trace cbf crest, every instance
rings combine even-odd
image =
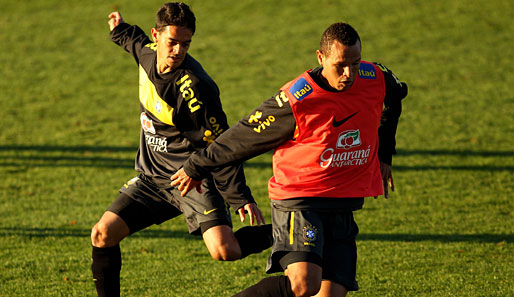
[[[308,225],[304,227],[303,228],[303,239],[305,240],[304,245],[308,245],[315,246],[314,242],[316,241],[318,235],[318,231],[316,227],[312,225]]]

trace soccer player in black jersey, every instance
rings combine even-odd
[[[203,236],[204,241],[212,257],[217,260],[236,260],[270,247],[272,243],[271,225],[262,225],[265,219],[257,206],[246,184],[242,163],[236,163],[212,171],[211,175],[203,179],[200,192],[194,191],[183,197],[180,191],[170,185],[170,177],[179,170],[191,154],[204,148],[229,127],[221,105],[218,87],[195,59],[187,53],[195,30],[195,15],[185,3],[166,3],[157,12],[155,27],[151,31],[152,40],[138,27],[127,24],[118,11],[109,15],[110,38],[134,57],[139,67],[139,97],[141,129],[140,144],[134,168],[140,173],[121,187],[120,194],[94,226],[91,233],[93,262],[91,267],[98,296],[120,296],[120,284],[121,256],[119,242],[127,236],[154,224],[158,224],[184,213],[190,234]],[[233,232],[230,215],[226,201],[239,214],[241,221],[245,221],[245,212],[249,215],[251,225]]]

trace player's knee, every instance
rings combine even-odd
[[[303,279],[291,280],[291,289],[295,295],[295,297],[303,297],[312,296],[316,295],[319,291],[321,287],[321,281],[318,281],[314,279],[306,278],[307,279]]]
[[[210,228],[203,233],[203,237],[206,245],[212,258],[219,261],[233,261],[241,258],[242,254],[241,249],[236,238],[234,236],[230,227],[223,225]]]
[[[211,257],[216,260],[219,261],[233,261],[241,258],[241,251],[235,247],[233,247],[229,245],[219,245],[218,247],[212,250],[210,250]]]
[[[112,235],[108,226],[102,222],[98,222],[92,229],[91,234],[91,241],[93,246],[98,247],[106,247],[110,246],[115,245],[119,242]]]
[[[98,247],[105,247],[106,245],[105,236],[106,238],[106,230],[101,227],[100,223],[96,223],[93,227],[91,231],[91,241],[93,246]]]

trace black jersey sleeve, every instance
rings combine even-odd
[[[187,72],[175,82],[176,94],[177,101],[173,116],[174,122],[177,128],[187,139],[196,150],[200,150],[213,142],[215,138],[228,129],[228,125],[226,116],[222,108],[219,91],[216,85],[202,80],[193,74]]]
[[[175,83],[177,103],[173,116],[174,122],[177,128],[195,150],[200,150],[213,143],[216,138],[229,129],[226,116],[223,110],[219,96],[219,91],[215,83],[202,75],[197,76],[191,72],[186,71]],[[202,177],[208,177],[210,174],[214,179],[215,185],[223,197],[231,206],[236,211],[246,204],[255,202],[250,190],[246,183],[243,166],[241,162],[233,162],[225,166],[214,168],[207,174]]]
[[[144,46],[152,42],[142,29],[135,25],[131,25],[127,23],[121,23],[113,29],[110,33],[111,40],[115,43],[120,46],[132,55],[135,59],[139,65],[139,57]]]
[[[296,124],[291,107],[285,94],[280,91],[277,94],[265,101],[248,115],[215,140],[208,148],[194,154],[185,162],[184,167],[185,172],[191,177],[195,179],[200,179],[216,168],[222,167],[235,162],[242,162],[273,149],[293,138]]]
[[[230,165],[213,169],[210,173],[213,178],[216,187],[226,202],[236,211],[248,203],[256,203],[247,184],[242,163],[235,163]]]
[[[396,139],[395,137],[399,119],[402,111],[402,100],[407,96],[408,90],[407,84],[405,82],[401,82],[393,73],[393,72],[383,65],[379,63],[373,63],[380,68],[384,75],[386,92],[384,102],[384,107],[381,118],[379,129],[379,148],[378,153],[380,161],[392,165],[392,157],[396,152]]]

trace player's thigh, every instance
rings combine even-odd
[[[186,220],[190,234],[199,235],[204,233],[215,226],[227,225],[230,229],[232,226],[229,210],[224,200],[215,187],[213,182],[209,180],[205,180],[202,184],[202,193],[199,193],[195,190],[191,191],[184,197],[179,196],[181,192],[174,188],[168,190],[171,196],[172,201],[174,205],[178,205],[182,211]],[[218,235],[225,237],[224,232],[212,232]],[[214,241],[217,237],[215,236],[210,236]]]
[[[345,287],[339,284],[330,281],[324,280],[323,280],[321,285],[321,289],[320,290],[314,297],[330,297],[335,296],[340,297],[344,297],[346,296],[348,291],[347,291]]]
[[[357,248],[355,239],[358,233],[358,227],[353,218],[353,213],[327,214],[325,218],[326,233],[323,254],[323,279],[342,285],[349,291],[354,291],[358,290],[358,284],[356,279],[357,257]]]
[[[285,275],[287,275],[291,281],[306,282],[321,283],[322,270],[321,266],[314,263],[308,262],[296,262],[288,265],[285,271]]]
[[[120,189],[120,193],[104,214],[98,223],[93,228],[91,236],[93,245],[99,247],[108,247],[118,244],[124,237],[155,224],[159,224],[171,218],[181,214],[180,210],[171,205],[156,185],[148,181],[141,176],[139,176],[130,180]]]
[[[321,266],[323,254],[324,236],[322,218],[322,214],[311,211],[303,210],[290,211],[277,208],[272,202],[273,245],[272,252],[269,258],[266,272],[271,273],[283,271],[290,264],[297,262],[308,262]]]
[[[179,208],[174,205],[170,202],[170,198],[166,191],[161,188],[149,178],[141,174],[125,184],[120,190],[120,194],[116,200],[108,210],[118,214],[124,220],[128,226],[131,234],[132,234],[155,224],[160,224],[170,219],[182,214]]]
[[[285,273],[288,277],[291,283],[291,287],[293,292],[298,295],[303,295],[307,294],[312,295],[316,294],[319,290],[321,285],[322,277],[322,269],[319,265],[309,262],[296,262],[288,265],[285,271]]]
[[[97,247],[107,247],[116,245],[125,237],[131,234],[147,227],[153,224],[153,216],[147,207],[141,203],[133,199],[126,193],[122,192],[118,196],[102,216],[97,224],[93,228],[91,236],[92,244]]]

